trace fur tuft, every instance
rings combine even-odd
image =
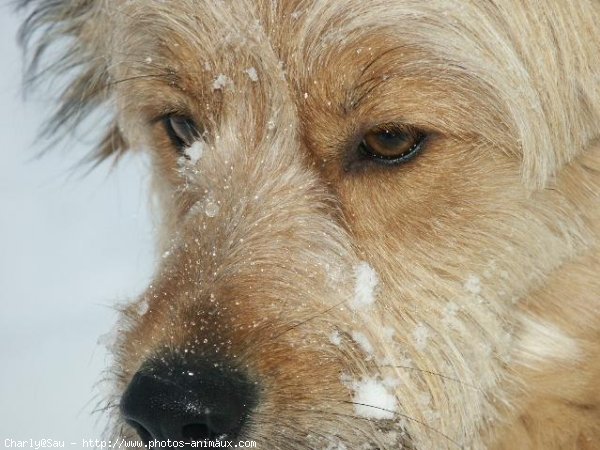
[[[111,82],[108,70],[109,61],[105,45],[107,40],[98,37],[104,35],[104,14],[98,2],[94,0],[23,0],[17,9],[30,11],[19,32],[19,43],[24,48],[26,64],[25,77],[25,86],[39,89],[41,81],[47,82],[50,90],[60,90],[58,106],[40,134],[44,137],[60,139],[75,129],[89,116],[107,103],[109,99]],[[98,163],[114,155],[117,156],[128,147],[114,119],[90,159]],[[69,80],[66,87],[60,85],[63,77]]]

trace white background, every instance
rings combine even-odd
[[[51,90],[31,93],[31,100],[23,102],[21,83],[21,53],[14,38],[22,15],[16,16],[3,1],[0,5],[0,186],[0,447],[4,447],[5,439],[50,438],[69,442],[100,437],[105,423],[101,415],[90,413],[101,399],[94,385],[100,378],[109,361],[106,349],[98,344],[98,337],[110,330],[115,320],[114,305],[135,297],[149,281],[153,262],[152,230],[147,207],[147,167],[139,156],[128,156],[112,172],[106,164],[86,176],[87,167],[75,167],[91,148],[91,143],[74,138],[36,159],[45,144],[34,139],[52,104],[48,99],[59,94]]]

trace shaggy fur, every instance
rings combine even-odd
[[[161,210],[160,259],[153,284],[124,313],[115,350],[112,404],[116,404],[130,379],[146,360],[166,351],[190,358],[218,358],[245,370],[261,387],[261,398],[243,435],[263,448],[343,448],[600,449],[600,64],[600,3],[594,0],[536,2],[439,0],[173,0],[30,0],[23,5],[33,10],[23,29],[23,40],[35,44],[31,53],[35,73],[47,49],[58,42],[70,44],[63,58],[50,61],[52,70],[70,72],[72,81],[64,93],[54,124],[67,130],[103,103],[115,112],[98,154],[102,158],[135,148],[152,154],[156,194]],[[421,156],[397,168],[371,164],[349,167],[345,161],[366,129],[390,122],[412,125],[429,136]],[[205,152],[195,164],[182,163],[157,118],[173,112],[191,117],[204,128]],[[372,418],[360,403],[360,387],[368,383],[382,387],[394,397],[389,410]],[[134,439],[135,435],[114,412],[114,432]],[[356,301],[374,287],[374,303]]]

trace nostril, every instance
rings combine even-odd
[[[195,361],[191,364],[176,358],[171,359],[161,358],[146,363],[133,377],[121,399],[121,413],[124,420],[134,429],[145,444],[151,441],[182,440],[186,442],[208,440],[233,439],[243,433],[248,418],[258,399],[256,385],[236,371],[221,364],[200,363]]]
[[[127,423],[134,428],[140,438],[145,445],[147,446],[150,441],[152,440],[152,436],[146,429],[146,428],[139,423],[133,420],[127,420]]]
[[[209,428],[206,424],[197,423],[185,425],[182,429],[182,434],[183,440],[188,441],[215,440],[218,438],[217,434]]]

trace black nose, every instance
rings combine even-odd
[[[145,364],[134,376],[122,397],[120,406],[123,418],[135,429],[145,444],[152,440],[164,441],[168,439],[187,442],[191,441],[232,439],[240,435],[249,416],[257,401],[257,387],[239,372],[218,364],[198,363],[191,364],[167,359],[159,359]]]

